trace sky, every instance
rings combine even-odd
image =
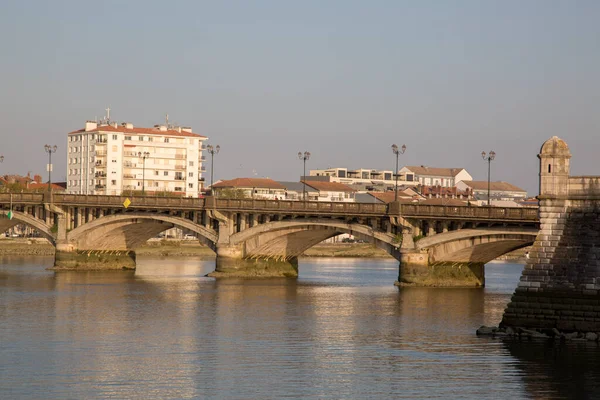
[[[163,122],[166,112],[173,121],[210,138],[206,143],[222,146],[214,161],[214,180],[241,177],[267,177],[278,180],[299,180],[304,168],[296,153],[310,151],[307,170],[334,167],[392,169],[396,166],[391,144],[407,145],[399,165],[466,168],[475,180],[487,180],[487,165],[480,152],[497,152],[491,167],[491,181],[508,181],[537,196],[539,167],[537,155],[543,142],[556,134],[567,142],[572,152],[571,175],[600,175],[600,111],[600,2],[574,0],[356,1],[352,0],[254,1],[5,1],[0,2],[0,154],[5,156],[0,173],[40,173],[47,180],[45,144],[55,145],[53,181],[66,180],[66,133],[83,128],[86,120],[102,117],[110,105],[112,120],[147,127]]]

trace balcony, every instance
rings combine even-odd
[[[133,174],[123,174],[123,178],[126,179],[134,179],[137,177]]]
[[[203,165],[200,169],[201,172],[206,172],[206,167],[204,166]]]
[[[95,167],[98,168],[106,168],[106,163],[102,162],[98,162],[98,160],[95,164]]]
[[[106,172],[96,172],[95,175],[96,178],[106,177],[107,176]]]
[[[204,182],[205,180],[205,178],[203,177],[199,177],[198,181],[200,182]]]
[[[178,181],[183,181],[184,179],[184,178],[180,176],[176,176],[174,179]]]
[[[202,155],[204,156],[202,156],[198,159],[201,161],[205,161],[206,160],[206,156]]]
[[[204,144],[201,145],[201,150],[206,150],[206,145]]]
[[[106,187],[106,185],[102,184],[97,184],[96,186],[95,184],[95,189],[99,190],[107,188]]]
[[[95,155],[98,156],[106,156],[107,154],[107,152],[103,150],[101,151],[97,151],[99,150],[95,151]]]
[[[185,170],[186,166],[185,168],[185,165],[175,165],[175,169],[178,170]]]

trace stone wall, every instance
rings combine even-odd
[[[502,325],[547,329],[556,328],[563,331],[600,331],[600,184],[600,177],[571,177],[566,180],[559,178],[555,180],[551,179],[552,168],[547,168],[549,158],[560,158],[562,154],[544,153],[544,144],[540,157],[542,161],[540,197],[540,231],[530,252],[530,257],[514,294],[504,314]],[[571,157],[568,148],[562,157]],[[561,188],[548,186],[557,183],[561,184]],[[568,169],[558,172],[564,176]]]

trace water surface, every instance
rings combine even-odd
[[[214,262],[191,258],[179,259],[139,258],[137,271],[55,272],[45,270],[53,261],[48,258],[22,257],[0,257],[0,398],[135,398],[224,398],[231,399],[332,398],[540,398],[599,397],[600,351],[595,343],[560,345],[540,341],[524,342],[475,337],[474,331],[481,325],[497,325],[518,280],[522,265],[491,264],[486,267],[486,289],[394,288],[398,262],[385,259],[301,259],[299,279],[242,280],[236,279],[217,280],[203,276],[214,269]]]

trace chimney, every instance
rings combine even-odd
[[[185,132],[192,133],[192,128],[190,127],[181,127],[181,131]]]
[[[158,128],[161,131],[167,131],[167,126],[165,125],[159,125]]]
[[[118,125],[117,122],[113,122],[112,126],[114,127],[112,128],[117,128]]]
[[[85,131],[91,131],[97,129],[98,124],[97,123],[96,121],[86,121],[85,126]]]

